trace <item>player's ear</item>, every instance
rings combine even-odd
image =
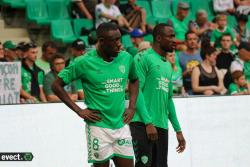
[[[161,36],[159,35],[156,36],[156,41],[159,41],[157,42],[161,41]]]
[[[103,43],[104,42],[104,38],[100,38],[98,39],[99,43]]]

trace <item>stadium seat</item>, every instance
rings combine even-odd
[[[237,22],[236,17],[232,15],[228,15],[227,18],[227,23],[230,28],[234,28],[237,24]]]
[[[123,43],[124,48],[127,48],[133,46],[133,43],[132,43],[130,35],[123,35],[121,39],[122,45]]]
[[[149,42],[153,42],[153,36],[150,34],[148,34],[144,36],[144,40]]]
[[[52,20],[51,27],[51,35],[53,39],[58,40],[64,43],[72,43],[76,38],[75,33],[74,35],[73,29],[71,23],[71,21],[69,20],[54,20],[53,22]]]
[[[191,1],[192,11],[193,17],[195,17],[196,12],[201,9],[203,9],[207,11],[208,17],[208,18],[211,22],[214,17],[215,15],[213,8],[213,0],[208,0],[204,1],[198,0],[193,0]]]
[[[48,15],[47,7],[46,2],[43,1],[45,0],[26,0],[27,7],[26,8],[26,16],[29,21],[33,21],[40,25],[49,24],[50,22]]]
[[[74,19],[73,22],[73,28],[76,36],[79,37],[81,36],[81,31],[83,27],[87,29],[87,30],[91,30],[95,27],[94,26],[93,20],[85,19]]]
[[[49,17],[50,20],[65,19],[66,19],[70,18],[68,10],[68,2],[65,0],[47,0],[48,13]]]
[[[146,13],[146,22],[149,24],[155,25],[156,23],[156,19],[153,17],[151,9],[150,2],[148,1],[143,0],[139,1],[137,0],[136,3],[137,5],[145,9]]]
[[[168,17],[172,16],[171,8],[171,4],[170,1],[166,0],[156,0],[151,2],[152,4],[152,11],[153,15],[157,20],[159,22],[166,22],[167,18],[170,18]],[[159,10],[163,8],[164,6],[164,10]]]
[[[26,6],[25,0],[2,0],[3,4],[5,4],[11,6],[13,8],[25,8]]]

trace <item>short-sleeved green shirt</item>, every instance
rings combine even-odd
[[[138,49],[136,47],[132,46],[130,47],[129,47],[126,49],[128,53],[129,53],[133,56],[134,56],[138,53]]]
[[[83,91],[83,89],[82,84],[80,79],[73,82],[75,83],[73,83],[76,87],[77,91],[79,92]],[[69,65],[75,61],[77,59],[81,57],[81,56],[77,57],[72,57],[69,62]]]
[[[22,86],[23,90],[27,92],[27,93],[31,93],[31,88],[32,74],[26,70],[26,69],[22,67],[21,70],[21,78]],[[39,71],[41,72],[38,72],[38,81],[39,87],[43,87],[44,72],[43,71]]]
[[[54,92],[53,92],[51,87],[53,82],[54,82],[56,78],[56,74],[53,72],[51,71],[44,76],[43,88],[46,96],[50,95],[54,95]],[[76,90],[76,86],[74,82],[72,83],[71,83],[68,85],[64,86],[64,90],[68,93],[73,94],[77,92]]]
[[[42,58],[40,58],[35,61],[37,62],[35,62],[38,67],[42,69],[45,73],[46,75],[50,70],[50,66],[49,62],[44,61]]]
[[[242,87],[238,87],[238,85],[234,83],[232,83],[229,85],[228,92],[231,96],[232,95],[238,93],[247,91],[247,88]]]
[[[172,81],[171,83],[172,77],[172,68],[171,64],[158,54],[151,48],[143,52],[139,53],[135,56],[135,64],[137,72],[139,79],[140,87],[140,91],[136,105],[137,111],[133,119],[134,122],[153,123],[154,126],[165,129],[168,129],[168,120],[170,120],[176,132],[181,130],[176,114],[172,98],[173,94]],[[146,108],[143,106],[145,104]]]
[[[185,35],[188,30],[188,25],[186,21],[184,19],[183,21],[179,20],[174,16],[173,16],[169,18],[172,23],[173,27],[176,37],[176,39],[184,41],[185,39]]]
[[[128,79],[135,80],[137,79],[137,76],[134,64],[133,57],[126,52],[122,50],[112,62],[108,62],[104,61],[102,57],[99,56],[96,50],[93,50],[80,57],[74,62],[60,72],[58,76],[67,84],[75,80],[80,79],[82,82],[85,95],[85,103],[89,109],[97,110],[100,111],[102,120],[98,122],[93,123],[91,122],[87,122],[88,124],[105,128],[116,129],[120,128],[124,126],[123,119],[123,114],[125,110],[125,94],[126,84]]]

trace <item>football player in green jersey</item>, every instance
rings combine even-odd
[[[117,26],[111,23],[102,23],[97,30],[98,44],[97,49],[88,52],[60,72],[52,87],[57,96],[67,105],[82,118],[86,121],[86,132],[88,148],[88,162],[94,164],[94,167],[109,167],[109,160],[112,159],[117,167],[134,167],[133,160],[134,155],[133,151],[132,140],[128,124],[132,118],[135,112],[135,104],[139,87],[139,83],[134,63],[133,57],[126,52],[121,50],[122,45],[120,40],[121,34]],[[71,100],[63,88],[63,86],[76,79],[80,79],[85,93],[85,103],[87,107],[86,109],[82,109]],[[125,111],[125,94],[126,84],[129,79],[129,87],[130,99],[128,108]]]
[[[175,131],[179,145],[177,147],[177,152],[180,153],[184,151],[185,147],[185,141],[177,117],[172,97],[173,95],[173,91],[171,79],[173,70],[170,63],[166,59],[166,54],[169,52],[173,52],[175,48],[175,35],[173,29],[165,24],[158,24],[153,31],[153,38],[154,40],[152,48],[140,53],[135,56],[135,63],[140,85],[140,89],[136,105],[136,112],[132,121],[130,124],[131,133],[133,138],[134,148],[136,160],[136,167],[167,167],[168,141],[168,121],[169,119]]]

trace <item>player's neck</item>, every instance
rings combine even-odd
[[[186,53],[190,55],[191,55],[195,54],[197,50],[194,48],[187,48]]]
[[[111,57],[106,54],[105,53],[102,49],[99,48],[98,50],[97,48],[97,52],[98,54],[104,61],[109,62],[113,61],[113,57]]]
[[[26,58],[25,63],[28,67],[32,68],[34,64],[34,62],[27,59]]]
[[[152,49],[153,47],[153,50],[161,56],[164,57],[166,57],[166,52],[160,48],[157,44],[153,44]]]

